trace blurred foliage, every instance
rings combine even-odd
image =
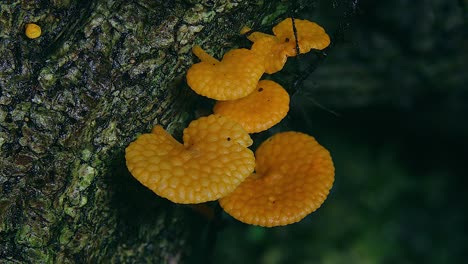
[[[224,225],[218,234],[214,255],[214,263],[368,263],[464,263],[468,258],[468,213],[466,187],[468,183],[464,166],[468,155],[468,124],[465,116],[468,112],[468,77],[466,73],[468,58],[467,1],[400,1],[388,2],[360,1],[355,13],[352,8],[355,2],[322,1],[305,13],[295,14],[299,18],[308,18],[324,26],[333,38],[333,45],[325,52],[329,54],[316,68],[317,53],[289,60],[284,75],[275,78],[290,88],[302,78],[292,99],[290,115],[270,132],[290,130],[302,131],[310,134],[331,151],[336,167],[336,179],[333,189],[322,207],[299,223],[270,229],[245,225],[223,214]]]

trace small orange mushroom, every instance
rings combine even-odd
[[[211,115],[191,122],[189,126],[184,130],[183,145],[176,140],[159,125],[154,127],[151,133],[141,135],[127,147],[125,156],[128,169],[137,180],[160,196],[164,197],[176,203],[200,203],[215,200],[233,191],[246,177],[252,173],[255,165],[255,159],[252,151],[246,148],[252,144],[251,138],[240,125],[226,117],[217,115]]]
[[[263,58],[266,73],[271,74],[276,72],[282,69],[288,57],[297,56],[296,43],[296,38],[294,32],[291,18],[287,18],[273,28],[274,35],[267,34],[259,32],[254,32],[249,35],[248,39],[254,42],[251,49],[253,51],[260,57]],[[329,45],[330,39],[322,27],[315,23],[307,20],[295,19],[294,24],[296,28],[297,42],[300,53],[306,53],[313,49],[324,49]],[[249,28],[245,27],[241,30],[241,34],[244,33],[250,32]]]
[[[28,38],[33,39],[35,39],[41,36],[41,28],[39,25],[32,23],[27,23],[25,27],[25,34]]]
[[[257,133],[268,129],[281,121],[286,116],[289,109],[289,104],[290,100],[289,95],[283,87],[274,81],[268,80],[262,80],[258,83],[256,91],[245,97],[240,99],[229,101],[218,101],[213,108],[214,113],[226,116],[242,125],[243,128],[249,133]]]
[[[202,61],[191,66],[187,73],[187,82],[191,89],[197,93],[206,97],[218,100],[235,100],[246,96],[255,90],[257,84],[264,71],[263,61],[259,58],[251,51],[247,49],[235,49],[226,53],[221,61],[219,61],[208,54],[199,46],[195,46],[193,49],[194,54]]]
[[[323,28],[317,24],[313,22],[306,20],[298,19],[294,19],[294,24],[296,29],[297,41],[299,48],[299,53],[307,53],[312,49],[316,49],[321,50],[327,47],[330,43],[330,39]],[[295,45],[296,39],[294,33],[293,26],[291,18],[287,18],[274,27],[273,26],[273,31],[276,37],[280,39],[281,42],[290,42]]]
[[[334,167],[329,152],[324,148],[311,136],[297,132],[283,132],[273,136],[261,144],[256,152],[256,171],[237,187],[233,192],[219,200],[220,204],[227,213],[244,223],[269,227],[285,225],[299,221],[320,207],[326,198],[333,184],[334,178]]]

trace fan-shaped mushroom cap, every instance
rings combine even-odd
[[[252,144],[251,138],[240,125],[226,117],[215,115],[211,115],[194,121],[184,130],[184,144],[182,145],[169,134],[160,126],[155,126],[151,133],[141,135],[126,148],[126,161],[128,169],[137,180],[157,194],[176,203],[198,203],[215,200],[233,191],[246,177],[252,173],[255,165],[255,159],[252,151],[246,148]]]
[[[313,49],[317,49],[321,50],[327,47],[330,43],[330,39],[323,28],[317,24],[308,20],[294,19],[294,23],[296,28],[297,37],[297,41],[299,48],[300,53],[306,53]],[[293,29],[292,20],[291,18],[287,18],[274,27],[273,26],[273,31],[276,37],[282,42],[288,42],[295,46],[296,42]]]
[[[260,32],[254,32],[246,37],[253,42],[251,50],[257,54],[257,56],[263,60],[266,73],[271,74],[281,70],[286,62],[288,57],[297,56],[296,44],[296,40],[291,18],[287,18],[273,28],[274,35],[267,34]],[[300,53],[306,53],[313,49],[325,49],[330,43],[330,37],[325,33],[324,29],[317,24],[308,20],[294,19],[298,41],[297,42]],[[240,34],[246,34],[251,31],[249,27],[243,27]]]
[[[228,52],[224,55],[222,61],[218,61],[206,53],[199,46],[195,46],[192,51],[203,61],[194,65],[187,71],[187,83],[196,93],[217,100],[235,100],[246,96],[254,90],[260,78],[264,72],[264,68],[262,59],[257,57],[255,53],[247,49],[235,49]]]
[[[284,132],[273,136],[261,144],[256,153],[256,171],[243,182],[230,194],[220,199],[220,204],[228,214],[245,223],[269,227],[285,225],[299,221],[320,207],[326,198],[333,184],[334,178],[334,167],[329,152],[324,148],[311,136],[296,132]]]
[[[287,57],[295,56],[296,52],[295,46],[288,42],[283,42],[275,36],[266,34],[259,32],[255,32],[248,36],[248,39],[254,42],[251,48],[252,51],[256,53],[259,57],[263,59],[266,73],[271,74],[280,71],[284,66],[287,60]]]
[[[262,80],[258,83],[256,91],[245,97],[240,99],[229,101],[218,101],[213,108],[214,113],[226,116],[242,125],[243,128],[249,133],[254,133],[266,130],[278,123],[286,116],[289,109],[289,104],[290,100],[289,95],[283,87],[274,81],[268,80]]]

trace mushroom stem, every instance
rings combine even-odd
[[[208,63],[215,64],[219,63],[219,60],[216,59],[210,55],[205,51],[198,45],[197,45],[192,48],[192,50],[193,54],[199,58],[202,62],[206,62]]]

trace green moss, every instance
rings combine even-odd
[[[40,247],[44,246],[47,242],[47,238],[40,235],[45,233],[41,231],[37,229],[36,230],[36,226],[24,225],[18,231],[16,235],[15,242],[21,245],[27,245],[31,247]]]
[[[68,244],[73,237],[74,236],[74,232],[71,230],[70,230],[68,226],[64,226],[60,232],[60,237],[59,235],[58,242],[61,244],[59,245],[64,245],[64,246]]]
[[[4,132],[0,132],[0,149],[6,141],[8,137],[8,134]]]
[[[14,110],[9,113],[11,113],[11,117],[13,121],[19,121],[24,120],[27,115],[29,115],[29,112],[31,107],[31,103],[27,102],[23,102],[18,104],[17,104]]]
[[[48,89],[54,86],[57,82],[58,77],[55,73],[51,68],[43,68],[40,73],[38,79],[42,89]]]
[[[189,24],[198,24],[204,22],[206,23],[211,21],[215,16],[215,11],[209,9],[200,4],[195,4],[190,10],[190,12],[187,12],[185,16],[183,17],[183,21]]]
[[[90,186],[96,175],[96,170],[92,167],[85,164],[81,164],[78,170],[78,180],[79,190],[82,191],[86,189]]]
[[[117,126],[117,122],[115,121],[111,122],[102,130],[102,131],[95,140],[95,142],[100,143],[102,143],[108,145],[115,145],[113,144],[117,143],[117,133],[118,135]]]
[[[276,10],[272,13],[266,16],[262,19],[261,24],[263,26],[268,26],[274,24],[275,21],[280,17],[284,16],[284,15],[288,10],[290,8],[288,4],[286,3],[278,3],[280,4],[276,5]]]
[[[15,26],[13,26],[14,20],[13,12],[17,6],[19,1],[16,1],[16,3],[6,3],[4,2],[0,3],[0,28],[5,29],[18,28]],[[2,38],[6,38],[10,37],[11,31],[12,30],[1,30],[0,33],[0,37]]]
[[[86,148],[82,150],[81,155],[81,159],[84,161],[89,161],[89,160],[91,157],[93,153],[92,154],[92,150],[89,146],[89,148]]]

